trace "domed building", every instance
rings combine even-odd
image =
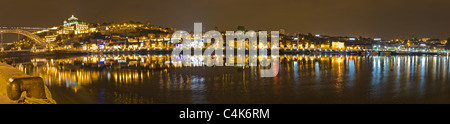
[[[89,33],[89,27],[88,23],[80,20],[73,15],[65,21],[64,22],[63,29],[61,33],[64,34],[74,33],[75,34],[80,34]]]

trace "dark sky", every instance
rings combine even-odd
[[[235,30],[238,25],[243,25],[252,30],[276,30],[283,28],[290,33],[297,32],[319,34],[373,37],[380,37],[384,39],[401,38],[407,38],[412,35],[418,37],[446,38],[450,36],[450,0],[1,0],[0,15],[0,26],[24,26],[47,27],[58,25],[62,25],[63,21],[73,14],[82,20],[95,23],[108,22],[119,22],[133,20],[143,22],[150,22],[156,25],[166,27],[175,27],[182,30],[193,30],[193,22],[203,22],[203,26],[209,31],[216,27],[222,30]]]

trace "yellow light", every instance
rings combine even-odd
[[[332,49],[344,49],[345,47],[345,46],[344,42],[332,42]]]
[[[323,49],[328,49],[330,47],[328,45],[324,44],[322,44],[321,47]]]

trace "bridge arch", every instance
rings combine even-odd
[[[11,33],[20,34],[25,36],[35,41],[37,45],[43,45],[45,46],[47,44],[44,39],[34,34],[24,30],[20,29],[0,29],[0,33]]]

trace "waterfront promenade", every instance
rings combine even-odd
[[[56,103],[52,98],[50,92],[42,82],[42,78],[30,76],[8,64],[4,63],[0,63],[0,104],[13,104],[24,103],[39,104]],[[10,98],[15,95],[20,98],[17,99],[12,99]],[[17,83],[17,85],[12,85],[13,83]]]

